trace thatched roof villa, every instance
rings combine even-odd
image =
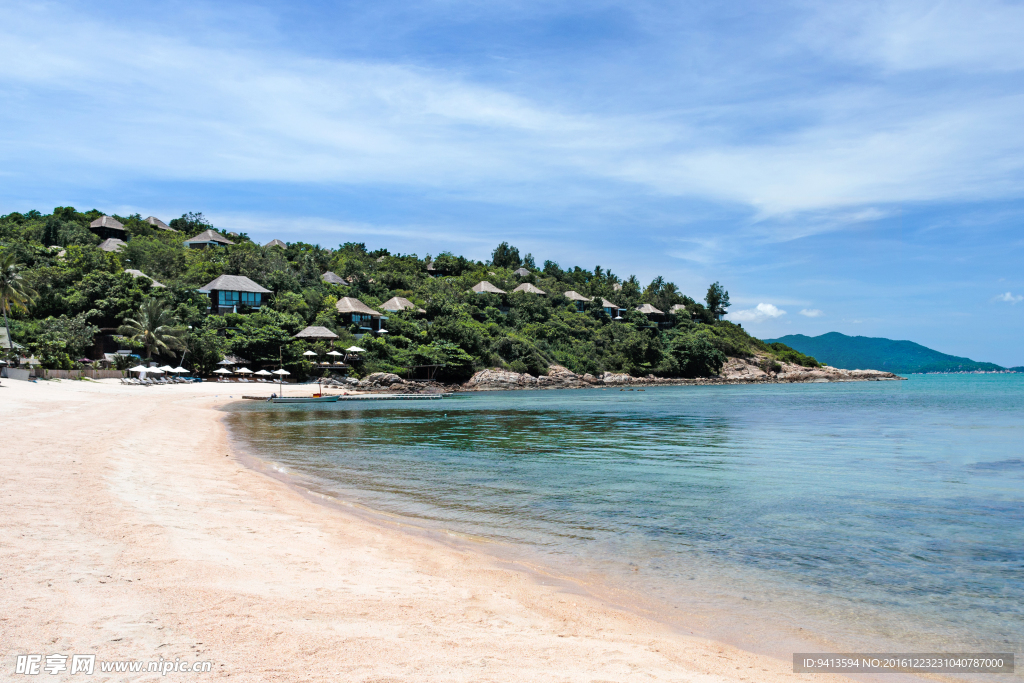
[[[651,314],[664,315],[663,311],[656,308],[652,305],[648,303],[642,304],[636,309],[642,313],[650,315]]]
[[[319,326],[307,326],[293,337],[297,339],[318,340],[333,340],[339,338],[337,334],[325,327]]]
[[[122,241],[127,241],[127,233],[122,223],[110,216],[105,215],[92,221],[89,226],[90,230],[101,238],[105,240],[112,238]]]
[[[387,319],[382,314],[374,310],[358,299],[353,297],[343,297],[336,303],[336,310],[343,315],[346,322],[350,324],[357,324],[361,329],[371,331],[379,331],[381,328],[380,322],[382,318]]]
[[[574,302],[578,311],[583,313],[585,304],[593,300],[584,296],[573,290],[567,291],[562,295]]]
[[[525,277],[530,275],[532,273],[524,267],[520,267],[512,273],[518,277]]]
[[[403,297],[394,296],[383,304],[382,305],[382,309],[387,312],[399,312],[403,310],[413,310],[418,313],[425,314],[425,310],[416,306],[413,302]]]
[[[280,240],[275,238],[263,246],[266,248],[275,247],[283,249],[286,249],[287,247],[286,243]]]
[[[345,280],[333,272],[331,271],[326,271],[321,276],[323,281],[329,284],[340,285],[346,284]]]
[[[524,292],[532,294],[543,295],[547,294],[544,291],[532,284],[528,283],[522,283],[513,290],[513,292]]]
[[[271,290],[264,288],[245,276],[233,275],[221,275],[197,291],[201,293],[209,293],[211,300],[210,312],[214,314],[221,314],[231,312],[237,312],[238,306],[246,306],[253,309],[259,309],[263,302],[263,295],[272,294]]]
[[[211,229],[209,229],[183,242],[185,248],[212,248],[226,246],[236,244]]]
[[[116,252],[121,250],[126,244],[123,240],[115,238],[107,238],[97,246],[98,248],[106,252]]]
[[[601,300],[601,304],[606,314],[607,314],[614,319],[620,317],[619,314],[620,307],[613,303],[602,297]]]
[[[472,291],[479,294],[483,293],[506,294],[506,292],[487,281],[482,281],[472,287]]]
[[[153,216],[149,216],[144,221],[156,229],[167,231],[176,232],[178,231],[172,228],[161,220]]]
[[[142,277],[150,280],[152,287],[159,288],[165,288],[165,285],[161,284],[151,277],[147,275],[140,270],[134,269],[125,269],[125,273],[129,274],[136,278]]]

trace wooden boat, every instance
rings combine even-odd
[[[269,402],[285,404],[314,403],[330,403],[337,402],[341,396],[335,395],[331,396],[303,397],[271,397],[267,399]]]

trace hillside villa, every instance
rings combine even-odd
[[[210,295],[210,313],[220,315],[225,313],[236,312],[239,306],[244,306],[257,311],[263,304],[263,295],[273,293],[244,276],[232,275],[221,275],[197,291]]]

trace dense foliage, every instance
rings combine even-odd
[[[717,373],[728,356],[758,355],[810,364],[815,362],[781,345],[771,347],[745,333],[741,326],[718,319],[729,305],[728,294],[717,282],[709,288],[704,306],[659,276],[644,288],[635,277],[622,279],[599,266],[591,270],[544,261],[542,268],[507,242],[496,247],[488,264],[445,253],[424,258],[368,249],[361,243],[344,243],[334,250],[300,242],[281,247],[262,247],[243,235],[230,234],[234,247],[186,250],[182,241],[212,227],[202,214],[189,213],[168,223],[176,232],[156,229],[138,216],[116,217],[126,228],[129,242],[117,253],[98,250],[100,240],[87,226],[102,213],[58,206],[50,215],[13,213],[0,218],[0,253],[13,255],[23,282],[34,294],[32,301],[10,310],[12,336],[50,367],[72,367],[92,348],[96,334],[114,334],[119,346],[169,360],[185,353],[187,366],[208,374],[228,352],[245,359],[254,367],[277,365],[279,357],[287,368],[303,377],[313,369],[301,356],[308,347],[324,354],[329,346],[294,340],[294,335],[309,324],[327,327],[340,335],[336,349],[357,343],[366,350],[357,374],[379,371],[414,374],[434,365],[443,380],[463,380],[483,367],[499,367],[543,375],[551,364],[561,364],[578,373],[627,372],[634,375],[705,376]],[[222,274],[244,275],[275,293],[259,311],[245,310],[223,316],[208,314],[209,298],[196,290]],[[356,297],[375,310],[393,296],[405,297],[424,310],[386,314],[387,335],[355,337],[360,329],[347,325],[334,306],[340,297]],[[507,294],[475,294],[470,289],[485,279]],[[547,295],[511,291],[524,282],[540,287]],[[594,300],[580,305],[562,295],[570,289]],[[328,284],[320,277],[328,270],[344,278],[346,285]],[[647,302],[665,314],[648,316],[636,309]],[[616,320],[605,311],[603,298],[620,307]],[[146,329],[162,327],[161,344]],[[148,277],[133,277],[126,269],[142,270]],[[513,273],[523,266],[530,274]],[[153,315],[153,324],[139,317]]]

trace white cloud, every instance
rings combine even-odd
[[[815,318],[824,315],[823,311],[819,309],[805,309],[800,310],[800,315],[811,318]]]
[[[786,311],[779,308],[772,304],[766,303],[759,303],[754,309],[740,310],[734,311],[729,313],[729,317],[733,320],[743,322],[755,322],[770,319],[778,318],[786,314]]]
[[[767,227],[781,240],[837,229],[884,216],[876,204],[1018,196],[1024,192],[1024,97],[1005,87],[959,97],[955,86],[915,89],[879,76],[857,84],[790,90],[737,104],[729,78],[710,86],[708,97],[682,109],[667,101],[606,110],[534,92],[518,81],[473,82],[459,71],[382,61],[306,57],[268,43],[259,51],[234,47],[230,40],[191,42],[175,34],[95,20],[73,5],[14,3],[0,5],[0,129],[5,132],[0,164],[45,182],[57,173],[98,178],[392,184],[521,202],[578,201],[577,187],[619,182],[623,190],[702,198],[752,207],[761,218],[807,214],[804,221]],[[952,5],[923,5],[915,1],[846,11],[827,4],[795,47],[829,50],[831,58],[862,65],[865,58],[883,72],[930,68],[1006,70],[1024,64],[1017,28],[1023,9],[989,1],[984,12]],[[791,112],[795,123],[752,134],[754,111]],[[714,253],[706,247],[673,252],[679,257],[707,264]],[[81,49],[98,37],[107,45],[130,45],[131,49]]]
[[[1014,305],[1024,300],[1024,295],[1014,295],[1008,291],[995,297],[994,300],[1014,304]]]

